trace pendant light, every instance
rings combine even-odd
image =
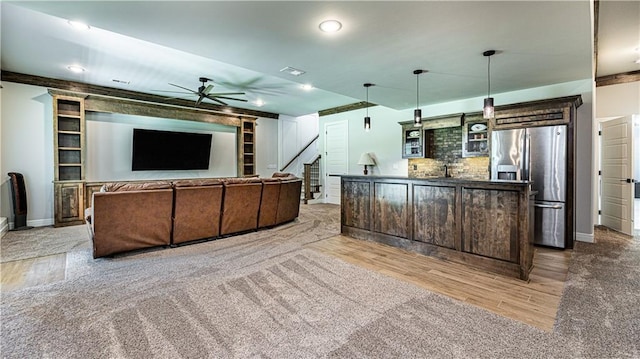
[[[371,127],[371,120],[368,114],[368,110],[369,104],[368,97],[369,87],[373,86],[375,85],[370,83],[366,83],[362,85],[366,88],[366,105],[365,103],[366,109],[366,115],[364,119],[364,128],[366,132],[370,132],[369,131]]]
[[[490,62],[491,56],[497,52],[494,50],[488,50],[483,52],[483,56],[488,57],[488,93],[487,98],[484,99],[483,116],[484,119],[490,119],[494,117],[494,99],[490,95]]]
[[[416,76],[417,85],[416,88],[416,99],[417,105],[415,110],[414,111],[414,127],[421,127],[422,125],[422,113],[420,108],[419,107],[419,75],[425,72],[426,72],[426,70],[422,70],[418,69],[419,70],[414,70],[413,72]]]

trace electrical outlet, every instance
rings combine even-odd
[[[275,169],[277,168],[276,164],[270,164],[266,167],[269,169]]]

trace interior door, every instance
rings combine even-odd
[[[341,200],[340,175],[347,174],[348,170],[348,125],[347,121],[342,121],[325,124],[325,138],[324,143],[325,152],[324,156],[325,170],[325,203],[340,204]]]
[[[612,229],[629,235],[633,235],[633,181],[633,123],[631,115],[604,122],[601,125],[601,224]]]

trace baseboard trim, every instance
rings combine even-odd
[[[582,233],[576,232],[576,241],[578,241],[590,243],[594,243],[594,234],[592,233],[590,234],[586,233]]]
[[[49,218],[51,219],[28,220],[27,221],[27,226],[36,227],[49,226],[54,224],[54,222],[53,218]],[[8,224],[9,230],[15,229],[14,228],[14,222],[9,222]]]

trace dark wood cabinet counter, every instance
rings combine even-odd
[[[436,177],[425,178],[343,175],[341,179],[341,233],[354,238],[379,242],[424,254],[485,269],[494,272],[527,280],[532,265],[533,249],[533,194],[528,181],[494,181]]]

